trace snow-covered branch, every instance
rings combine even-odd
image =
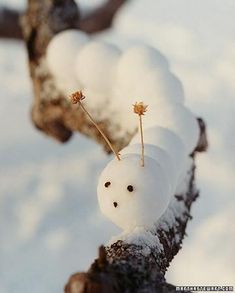
[[[165,282],[164,275],[171,261],[181,248],[188,220],[192,219],[190,212],[192,204],[197,198],[199,193],[195,185],[195,166],[194,159],[198,151],[202,152],[207,149],[206,129],[203,120],[199,118],[199,123],[201,131],[197,149],[192,155],[193,160],[185,181],[185,186],[175,195],[168,208],[156,225],[151,231],[142,230],[137,230],[129,234],[123,235],[121,240],[112,240],[111,244],[105,247],[100,247],[99,256],[91,266],[87,273],[78,273],[71,276],[68,283],[65,288],[65,293],[96,292],[175,292],[175,287]]]
[[[86,31],[85,25],[82,25],[78,8],[76,4],[73,0],[65,1],[61,1],[45,0],[41,1],[29,0],[27,10],[23,19],[23,31],[28,50],[30,70],[34,89],[34,101],[32,111],[32,119],[36,127],[43,132],[61,142],[66,142],[71,136],[74,131],[78,131],[94,139],[98,142],[106,147],[105,143],[97,130],[92,127],[88,118],[80,111],[75,108],[66,101],[65,97],[57,88],[51,75],[48,71],[45,60],[45,52],[48,44],[54,34],[69,28],[76,28],[80,26]],[[119,149],[126,145],[131,138],[131,134],[127,133],[122,139],[113,137],[114,130],[119,128],[119,124],[109,123],[108,119],[102,118],[98,123],[100,127],[109,137],[112,143]],[[106,11],[106,15],[111,11],[112,17],[123,1],[109,1],[102,8],[98,9],[99,13]],[[95,27],[95,22],[99,22],[99,17],[94,16],[94,21],[90,21],[92,17],[88,15],[89,20]],[[89,32],[93,31],[92,30],[89,23]]]

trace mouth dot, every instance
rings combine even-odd
[[[118,205],[118,203],[117,202],[113,202],[114,207],[116,208]]]

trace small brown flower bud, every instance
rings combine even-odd
[[[144,105],[144,103],[142,102],[137,103],[137,102],[133,105],[133,109],[134,113],[138,114],[139,115],[144,115],[144,114],[147,110],[148,105]]]
[[[82,92],[83,91],[78,91],[70,95],[70,99],[72,103],[72,104],[76,104],[81,101],[85,99],[85,97]]]

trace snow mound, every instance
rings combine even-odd
[[[74,29],[66,30],[54,36],[50,42],[47,48],[46,55],[46,61],[51,74],[55,77],[57,86],[61,90],[67,95],[69,91],[73,91],[80,86],[76,77],[75,72],[75,68],[74,63],[79,50],[89,41],[89,37],[84,33]]]
[[[78,54],[76,62],[76,71],[77,77],[80,81],[83,87],[104,92],[110,90],[114,82],[116,65],[117,64],[120,53],[119,49],[114,46],[100,42],[93,41],[84,46],[80,53]]]

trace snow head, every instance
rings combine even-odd
[[[164,212],[168,206],[170,195],[170,186],[164,172],[158,163],[153,159],[149,157],[145,157],[145,164],[143,168],[140,164],[140,155],[134,154],[123,155],[120,161],[116,160],[112,160],[103,171],[99,179],[98,188],[97,187],[99,205],[102,213],[118,226],[127,231],[135,228],[136,227],[151,227]]]

